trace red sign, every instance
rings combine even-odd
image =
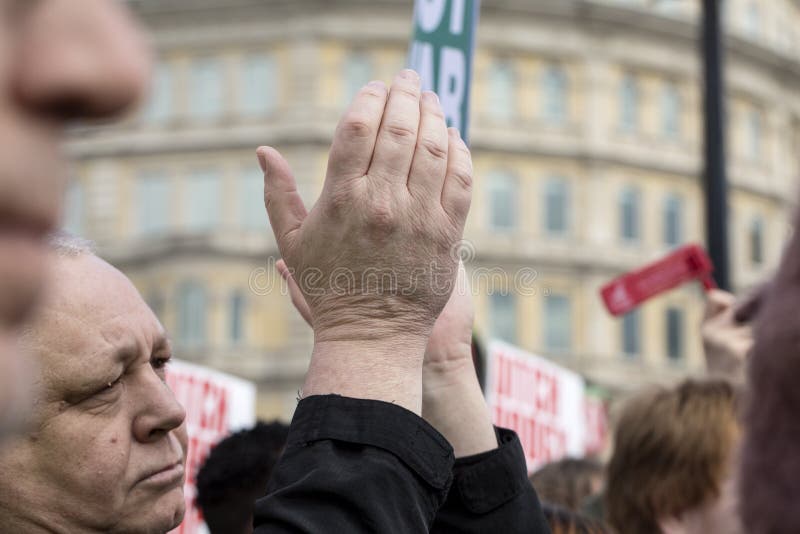
[[[252,383],[206,368],[184,362],[173,360],[167,372],[167,382],[177,399],[186,409],[186,424],[189,441],[186,463],[184,493],[186,504],[186,511],[183,522],[170,534],[199,534],[208,532],[198,509],[194,503],[196,492],[196,476],[212,447],[230,432],[242,428],[252,426],[255,421],[255,388]]]
[[[626,314],[650,298],[692,280],[701,280],[707,290],[715,287],[711,274],[713,270],[712,262],[702,247],[698,245],[688,245],[678,249],[665,258],[638,270],[624,275],[610,282],[601,289],[601,295],[611,315],[618,316]]]
[[[492,341],[489,346],[488,402],[494,423],[498,426],[513,429],[519,436],[530,473],[544,464],[568,456],[582,457],[585,452],[585,439],[586,425],[584,399],[584,381],[580,376],[545,359],[498,341]]]

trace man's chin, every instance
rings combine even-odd
[[[168,493],[162,496],[149,508],[150,512],[146,517],[144,524],[140,528],[132,530],[134,531],[151,534],[163,534],[172,530],[180,525],[184,517],[185,511],[185,502],[182,487],[173,489]]]

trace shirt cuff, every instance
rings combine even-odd
[[[300,400],[292,421],[286,447],[304,446],[320,440],[333,440],[362,445],[368,445],[385,450],[393,454],[428,484],[438,490],[446,489],[451,484],[454,459],[453,448],[442,435],[420,417],[405,408],[383,401],[351,398],[335,395],[315,395]]]
[[[508,502],[520,494],[529,484],[525,456],[518,437],[511,429],[495,428],[499,445],[497,449],[458,459],[454,466],[454,483],[451,491],[458,491],[462,502],[472,513],[484,514]]]

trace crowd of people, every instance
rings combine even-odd
[[[310,211],[303,203],[288,163],[274,147],[257,148],[267,215],[283,259],[278,268],[290,286],[292,301],[313,330],[315,346],[291,426],[262,425],[229,438],[212,451],[198,476],[198,501],[213,532],[439,532],[676,534],[799,533],[800,457],[795,448],[800,428],[795,422],[800,393],[795,385],[800,337],[797,321],[800,292],[800,235],[794,234],[775,277],[743,303],[720,291],[710,294],[703,334],[710,376],[642,392],[625,403],[616,422],[613,453],[606,465],[586,460],[564,460],[528,477],[520,441],[513,431],[493,426],[473,364],[473,307],[463,267],[450,252],[461,239],[471,199],[473,175],[470,152],[456,129],[447,127],[437,95],[423,90],[417,73],[403,69],[390,84],[371,82],[359,91],[335,131],[322,193]],[[122,2],[99,0],[0,0],[0,395],[0,533],[68,532],[164,533],[179,525],[184,513],[183,482],[187,448],[185,412],[165,383],[165,369],[172,355],[168,334],[127,277],[95,254],[90,242],[57,233],[66,166],[60,145],[65,127],[75,120],[114,118],[136,104],[147,85],[150,62],[146,40]],[[331,279],[344,271],[353,283],[345,293],[331,286]],[[374,287],[374,272],[392,272],[392,287]]]

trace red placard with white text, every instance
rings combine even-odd
[[[212,447],[231,432],[241,429],[252,427],[255,423],[255,409],[256,389],[253,383],[204,367],[181,361],[172,360],[167,369],[167,383],[174,393],[176,398],[184,407],[187,414],[186,421],[189,443],[186,463],[184,492],[186,503],[186,513],[180,526],[172,531],[173,534],[201,534],[209,532],[194,504],[196,494],[195,479],[198,471]]]
[[[525,453],[528,471],[532,472],[544,464],[567,456],[580,457],[586,453],[586,438],[585,383],[581,376],[550,361],[503,342],[491,340],[488,350],[488,402],[495,425],[512,429],[518,434]]]
[[[613,280],[601,288],[601,296],[609,312],[615,316],[623,315],[631,311],[648,299],[692,280],[700,280],[708,291],[716,286],[712,277],[713,265],[705,250],[700,245],[690,244],[677,249],[662,259]]]

